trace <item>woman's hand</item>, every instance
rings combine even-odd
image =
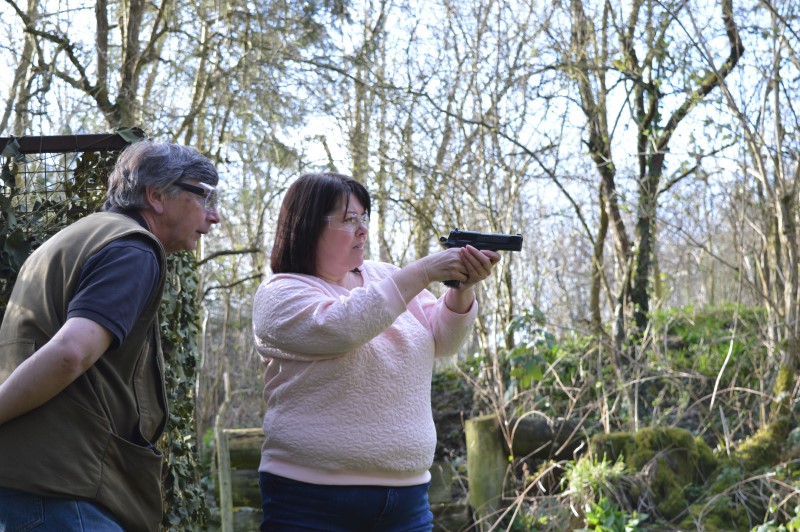
[[[452,280],[461,281],[467,281],[469,274],[469,270],[462,257],[461,248],[451,248],[436,252],[431,254],[417,261],[420,265],[426,282],[426,286],[432,282]]]
[[[437,252],[419,259],[395,272],[392,277],[405,302],[408,303],[432,282],[449,280],[466,281],[469,275],[469,271],[461,256],[460,249],[454,248]]]
[[[491,273],[495,264],[500,261],[501,257],[496,251],[480,250],[468,244],[465,248],[456,248],[467,271],[467,279],[455,279],[462,281],[457,288],[450,288],[445,295],[445,303],[450,310],[462,314],[469,311],[475,299],[474,285],[488,277]]]
[[[433,253],[410,264],[393,274],[393,278],[406,304],[421,291],[433,282],[452,280],[460,282],[459,288],[447,290],[446,303],[451,310],[460,313],[468,312],[475,298],[472,287],[490,275],[493,267],[502,258],[497,252],[485,250],[481,251],[471,246],[463,248],[452,248]]]
[[[468,244],[466,247],[459,249],[462,260],[467,270],[467,280],[461,283],[458,289],[462,290],[473,287],[474,285],[490,276],[494,267],[501,259],[501,255],[495,251],[487,250],[480,250]]]

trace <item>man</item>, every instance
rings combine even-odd
[[[212,163],[191,147],[141,141],[123,151],[109,179],[104,212],[92,214],[60,231],[32,254],[21,269],[0,328],[0,530],[48,530],[151,531],[157,529],[162,517],[160,481],[162,456],[155,445],[165,426],[166,412],[163,366],[157,315],[165,280],[165,254],[195,249],[198,241],[220,218],[215,205],[218,175]]]

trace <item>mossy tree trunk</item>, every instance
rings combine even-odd
[[[586,117],[588,132],[587,144],[602,183],[601,196],[614,240],[618,263],[621,267],[617,291],[624,296],[626,310],[639,330],[646,328],[650,301],[653,245],[659,195],[689,173],[666,179],[663,174],[670,142],[678,126],[689,114],[735,67],[743,50],[735,25],[730,25],[728,57],[686,94],[683,100],[668,115],[659,80],[651,77],[676,59],[665,42],[677,14],[668,8],[661,12],[646,10],[641,0],[633,1],[623,26],[612,24],[610,9],[595,17],[584,12],[584,2],[572,0],[572,30],[570,47],[565,52],[565,65],[579,90],[581,106]],[[608,113],[612,111],[608,104],[611,93],[607,77],[612,74],[628,80],[631,86],[630,105],[634,112],[637,148],[637,193],[634,237],[629,235],[618,191],[617,174],[613,149],[613,133],[609,128]],[[723,18],[731,18],[731,1],[722,1]],[[641,25],[648,27],[649,31],[641,33]],[[636,50],[643,44],[644,53]],[[684,8],[676,4],[674,8],[679,10]]]
[[[686,2],[658,2],[658,8],[646,1],[596,3],[572,0],[570,4],[571,30],[568,45],[562,51],[563,68],[577,89],[587,131],[585,141],[597,172],[601,220],[594,244],[593,289],[597,290],[602,279],[603,245],[607,230],[612,235],[615,250],[616,280],[607,288],[613,307],[613,347],[610,357],[624,375],[638,358],[636,345],[648,326],[652,294],[652,283],[659,202],[662,194],[693,174],[700,164],[681,172],[665,175],[671,142],[679,126],[735,68],[743,51],[737,28],[732,24],[732,0],[721,0],[721,16],[727,31],[727,55],[709,59],[711,67],[692,84],[683,88],[681,94],[665,90],[672,76],[679,76],[686,64],[681,56],[695,44],[674,39],[675,29],[688,9]],[[630,130],[635,133],[636,153],[634,168],[619,167],[632,147],[617,138],[619,115],[630,115]],[[624,101],[625,113],[615,110],[617,86],[621,80],[626,86]],[[637,419],[637,407],[628,399],[632,421]],[[625,190],[636,190],[635,197],[626,205]],[[621,181],[625,175],[633,175],[633,182],[629,185]],[[593,291],[592,305],[598,305],[600,298]],[[593,317],[601,314],[593,307]]]

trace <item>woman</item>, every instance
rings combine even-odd
[[[253,323],[257,349],[266,364],[264,397],[267,404],[263,427],[266,436],[259,470],[264,516],[261,531],[315,530],[352,532],[361,530],[402,531],[432,530],[432,521],[427,492],[436,438],[430,404],[430,385],[434,358],[456,354],[478,313],[473,285],[489,276],[500,254],[471,247],[449,249],[429,255],[402,268],[363,259],[371,202],[366,188],[352,178],[337,174],[306,174],[293,183],[283,200],[271,260],[272,277],[263,282],[255,295]],[[438,300],[425,289],[431,282],[460,280],[459,288],[449,288]]]

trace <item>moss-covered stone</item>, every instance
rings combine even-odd
[[[791,427],[788,417],[783,416],[762,428],[752,436],[739,445],[732,455],[733,460],[740,462],[746,472],[756,472],[761,468],[770,466],[780,462],[785,443]]]
[[[705,443],[684,429],[673,427],[651,427],[639,430],[635,433],[615,433],[595,436],[590,443],[590,453],[596,457],[604,457],[608,460],[615,461],[621,457],[629,471],[648,471],[647,479],[658,511],[665,519],[673,519],[686,509],[692,501],[688,500],[696,490],[687,491],[688,487],[704,483],[717,466],[712,452]]]
[[[741,511],[742,501],[733,502],[727,494],[731,489],[735,490],[736,485],[782,461],[786,439],[793,424],[788,416],[783,416],[760,430],[742,443],[727,457],[719,460],[719,465],[713,476],[703,489],[702,499],[689,507],[688,514],[681,519],[680,529],[701,529],[705,531],[749,530],[756,524],[749,521],[747,512]],[[752,508],[754,516],[765,512],[766,508]],[[757,499],[750,502],[757,505]]]
[[[729,532],[733,530],[749,530],[753,527],[747,520],[746,513],[741,511],[741,505],[737,504],[727,496],[717,496],[705,502],[690,505],[686,514],[681,520],[677,528],[681,530],[702,530],[706,532]]]

